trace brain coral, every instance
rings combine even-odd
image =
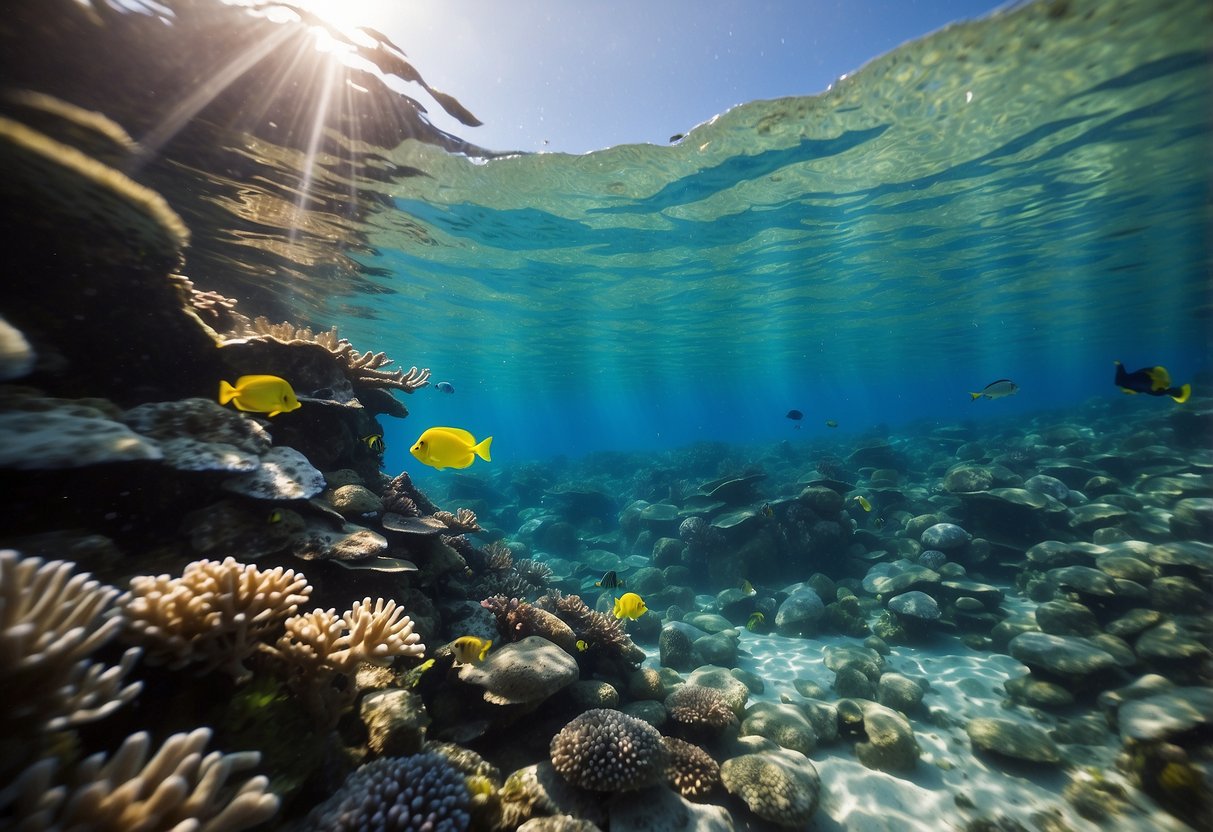
[[[312,812],[304,828],[310,832],[374,832],[392,830],[424,832],[460,832],[469,828],[470,818],[468,811],[470,798],[463,775],[442,756],[433,752],[404,757],[382,758],[361,767],[348,777],[336,794]]]
[[[740,797],[757,816],[781,826],[800,827],[808,823],[818,806],[820,791],[820,778],[814,766],[803,754],[787,749],[747,754],[727,760],[721,767],[721,779],[728,791]]]
[[[572,784],[582,788],[597,791],[622,791],[644,788],[660,782],[665,775],[669,756],[660,733],[646,722],[611,709],[593,709],[582,714],[567,724],[553,739],[550,746],[551,760],[556,771]]]

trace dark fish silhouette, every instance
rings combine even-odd
[[[595,582],[595,586],[606,589],[615,589],[625,586],[624,580],[620,579],[615,571],[606,571],[599,581]]]
[[[1126,394],[1143,393],[1156,396],[1169,396],[1179,404],[1187,401],[1191,393],[1190,384],[1185,384],[1180,387],[1171,387],[1171,378],[1165,367],[1159,366],[1140,369],[1131,373],[1127,372],[1119,361],[1115,361],[1116,369],[1115,384]]]
[[[793,409],[786,414],[786,418],[794,421],[798,421],[802,420],[804,415],[801,411]]]

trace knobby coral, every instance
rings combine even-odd
[[[429,752],[410,756],[382,758],[362,766],[347,778],[341,789],[326,802],[313,811],[304,827],[309,832],[360,832],[364,830],[399,830],[403,832],[461,832],[469,827],[469,793],[462,774],[441,755]]]
[[[665,705],[670,719],[684,735],[696,738],[710,738],[718,736],[727,729],[737,724],[737,718],[721,691],[701,685],[685,684],[677,688],[666,698]]]
[[[273,637],[312,593],[305,576],[280,567],[266,571],[240,563],[229,557],[220,562],[205,560],[189,563],[178,579],[166,575],[133,577],[130,590],[118,600],[130,636],[144,647],[149,661],[177,669],[196,663],[204,673],[218,668],[243,681],[252,674],[242,663],[268,639]]]
[[[620,791],[644,788],[659,782],[665,773],[669,758],[660,732],[647,722],[611,709],[593,709],[582,714],[567,724],[551,741],[550,753],[553,766],[560,775],[578,787],[598,791]]]
[[[142,687],[138,682],[124,685],[124,678],[139,655],[138,647],[127,651],[117,666],[109,667],[93,661],[90,656],[116,636],[123,623],[116,618],[104,616],[119,591],[90,578],[87,573],[76,574],[72,563],[21,557],[15,550],[0,551],[0,727],[7,738],[32,730],[60,730],[102,718],[133,699]]]
[[[682,796],[690,798],[703,797],[711,793],[720,782],[720,769],[716,761],[701,747],[673,737],[664,737],[663,740],[670,759],[667,776],[670,783]]]
[[[201,728],[191,732],[172,735],[153,754],[150,736],[144,732],[129,736],[107,762],[105,754],[96,754],[77,764],[60,779],[55,760],[45,759],[30,767],[0,794],[0,825],[21,832],[69,832],[73,830],[94,830],[98,832],[195,832],[237,832],[265,821],[278,810],[278,797],[266,791],[268,779],[257,775],[237,786],[227,783],[234,774],[258,765],[258,752],[203,753],[212,736],[210,729]]]

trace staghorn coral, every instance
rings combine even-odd
[[[137,682],[124,685],[124,679],[141,652],[136,648],[128,649],[117,666],[109,667],[93,661],[90,656],[113,639],[121,628],[121,620],[105,616],[118,590],[90,579],[88,573],[74,574],[74,564],[60,561],[43,562],[40,558],[22,558],[16,551],[0,551],[0,736],[19,745],[8,752],[25,753],[34,750],[20,739],[32,732],[62,730],[102,718],[135,698],[142,686]],[[4,753],[5,760],[18,762],[12,753]],[[9,764],[0,764],[0,773],[6,770]]]
[[[243,663],[266,639],[272,637],[308,598],[312,589],[303,575],[280,567],[267,571],[240,563],[229,557],[220,562],[203,560],[187,564],[180,579],[165,575],[132,577],[130,590],[117,601],[128,627],[128,636],[145,648],[148,661],[177,669],[195,663],[203,673],[219,669],[242,681],[251,675]]]
[[[686,684],[675,689],[664,701],[670,719],[683,735],[698,738],[714,738],[737,723],[737,718],[721,691],[700,685]]]
[[[609,792],[641,789],[658,783],[665,774],[669,758],[660,732],[646,721],[609,709],[592,709],[571,720],[552,740],[550,746],[551,761],[556,771],[570,783],[584,789]]]
[[[400,389],[409,394],[428,385],[430,371],[413,366],[408,370],[385,370],[381,368],[394,362],[384,353],[358,352],[349,341],[339,337],[336,326],[318,334],[307,327],[299,328],[287,322],[276,324],[260,315],[248,325],[233,333],[235,337],[268,338],[286,344],[313,343],[322,346],[335,356],[349,382],[356,387]]]
[[[462,773],[441,755],[428,752],[411,756],[382,758],[362,766],[349,776],[336,794],[310,814],[303,828],[309,832],[361,832],[365,830],[398,830],[402,832],[460,832],[469,828],[470,816],[468,811],[470,798]]]
[[[670,783],[682,796],[690,798],[701,798],[711,793],[720,782],[720,769],[715,760],[701,747],[673,737],[664,737],[663,741],[670,759],[667,776]]]
[[[284,634],[279,638],[276,649],[278,653],[296,665],[309,671],[329,670],[347,674],[352,673],[361,661],[385,667],[397,656],[423,657],[425,649],[414,629],[413,620],[393,601],[379,598],[373,603],[369,597],[353,604],[351,610],[338,617],[333,609],[319,610],[294,616],[286,620]]]
[[[522,559],[514,563],[514,569],[521,579],[539,588],[545,588],[554,574],[550,566],[542,562],[529,559]]]
[[[150,736],[143,732],[129,736],[107,762],[104,754],[93,755],[72,767],[63,778],[57,778],[56,763],[48,758],[30,767],[0,795],[0,825],[21,832],[150,832],[195,830],[199,832],[237,832],[267,820],[278,811],[278,797],[266,792],[267,778],[255,776],[236,786],[227,782],[234,774],[259,764],[258,752],[202,754],[211,737],[211,730],[202,727],[190,733],[173,734],[152,754]]]
[[[509,571],[513,564],[513,551],[503,543],[498,540],[486,546],[484,550],[488,557],[487,568],[492,571],[501,572]]]

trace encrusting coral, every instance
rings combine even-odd
[[[45,759],[30,767],[0,794],[0,826],[22,832],[73,832],[78,829],[99,832],[233,832],[254,826],[272,817],[279,807],[278,797],[266,791],[267,777],[255,776],[237,786],[227,782],[234,774],[257,765],[261,756],[255,751],[226,754],[216,751],[203,755],[212,731],[202,728],[170,736],[153,754],[150,735],[142,732],[129,736],[108,760],[104,754],[95,754],[72,767],[65,777],[58,777],[55,760]]]
[[[116,636],[122,625],[120,620],[105,615],[119,591],[75,572],[73,563],[21,557],[15,550],[0,551],[0,731],[6,743],[40,730],[60,730],[100,719],[134,699],[141,689],[141,683],[124,684],[124,678],[140,654],[138,648],[128,649],[117,666],[108,667],[89,657]],[[14,754],[32,751],[25,743],[17,743],[22,747],[9,749],[2,757],[15,762]],[[0,774],[8,767],[0,764]]]
[[[201,560],[188,564],[178,579],[166,575],[133,577],[130,590],[118,600],[130,637],[144,647],[148,661],[175,669],[198,664],[202,673],[219,668],[241,681],[252,675],[243,663],[268,638],[272,637],[308,598],[312,589],[303,575],[278,567],[267,572],[229,557],[221,561]]]

